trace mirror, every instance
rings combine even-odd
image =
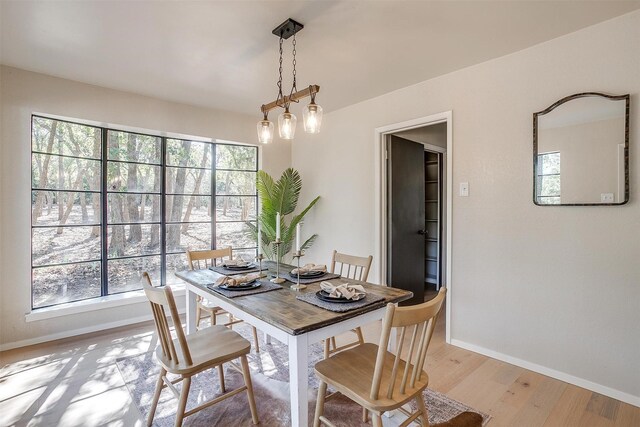
[[[629,165],[628,156],[629,134],[629,95],[612,96],[600,93],[590,92],[572,95],[561,99],[546,109],[533,114],[533,137],[534,187],[533,200],[536,205],[547,206],[552,205],[575,206],[600,205],[623,205],[629,200]]]

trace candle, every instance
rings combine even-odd
[[[299,223],[296,226],[296,251],[299,252],[301,251],[300,239],[301,227]]]
[[[259,257],[262,253],[261,244],[262,244],[261,231],[261,225],[259,220],[258,219],[257,238],[257,253]]]
[[[276,241],[279,241],[280,239],[280,235],[281,231],[280,226],[280,212],[277,212],[276,219]]]

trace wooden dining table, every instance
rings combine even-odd
[[[309,345],[375,321],[382,319],[388,303],[397,303],[410,299],[413,295],[409,291],[348,279],[349,283],[362,284],[368,294],[383,297],[379,302],[346,312],[333,312],[296,299],[301,293],[316,292],[320,289],[319,283],[308,284],[305,290],[296,291],[289,288],[295,283],[288,281],[281,283],[282,289],[256,294],[229,298],[206,287],[216,282],[223,275],[208,269],[176,272],[176,276],[186,282],[186,300],[187,334],[196,332],[196,296],[201,296],[238,318],[243,320],[263,332],[268,340],[272,337],[288,346],[291,411],[291,425],[295,427],[303,427],[308,425],[308,349]],[[262,265],[268,269],[268,274],[275,273],[275,263],[267,261]],[[280,273],[287,272],[295,267],[280,263]],[[343,283],[345,279],[333,279],[328,282]]]

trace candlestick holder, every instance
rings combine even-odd
[[[283,242],[279,239],[273,242],[274,243],[272,244],[276,246],[276,273],[275,278],[271,279],[270,281],[277,284],[283,283],[286,280],[279,276],[279,267],[280,251],[280,247]]]
[[[263,254],[261,253],[255,257],[256,262],[257,260],[259,265],[259,270],[258,272],[260,276],[260,278],[264,277],[263,273],[262,272],[262,262],[264,258]]]
[[[304,255],[303,251],[298,251],[294,253],[293,257],[297,259],[297,283],[295,284],[290,287],[291,289],[297,291],[305,289],[308,286],[301,284],[300,283],[300,260]]]

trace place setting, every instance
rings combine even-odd
[[[384,300],[383,296],[376,296],[368,293],[363,285],[346,282],[340,283],[333,283],[323,280],[320,284],[320,290],[313,292],[308,292],[302,293],[296,297],[297,299],[327,310],[335,312],[344,312],[367,306]]]
[[[210,266],[209,269],[220,274],[227,276],[242,274],[245,274],[263,271],[268,269],[262,267],[258,265],[254,262],[244,260],[241,256],[236,259],[223,260],[221,264],[216,266]]]
[[[280,289],[283,287],[279,285],[266,280],[262,280],[265,276],[260,272],[255,272],[247,274],[221,277],[213,284],[207,285],[207,288],[218,293],[230,298],[262,293]]]

